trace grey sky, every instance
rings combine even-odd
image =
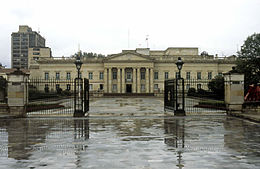
[[[68,56],[76,52],[79,44],[82,51],[106,54],[118,53],[123,49],[128,49],[128,36],[130,49],[134,49],[137,47],[147,47],[145,39],[149,34],[149,47],[153,50],[163,50],[169,47],[199,47],[200,52],[207,51],[209,54],[228,55],[236,54],[237,49],[241,46],[247,37],[255,32],[259,33],[260,27],[260,0],[160,0],[155,1],[151,0],[43,0],[9,0],[1,2],[0,11],[0,62],[4,65],[10,66],[11,50],[11,33],[18,31],[19,25],[29,25],[32,29],[36,31],[40,30],[41,35],[46,38],[46,45],[52,48],[52,52],[55,57]]]

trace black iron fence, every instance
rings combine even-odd
[[[74,82],[76,80],[60,80],[52,79],[48,80],[38,79],[29,79],[27,83],[28,89],[28,93],[27,100],[28,98],[27,111],[27,116],[39,116],[43,115],[60,116],[73,116],[75,109],[76,103],[74,98],[80,96],[80,99],[82,99],[82,110],[85,106],[84,110],[88,111],[89,97],[85,95],[88,94],[88,86],[84,85],[84,81],[88,81],[87,79],[81,80],[79,84]],[[81,91],[76,90],[76,84],[81,86]],[[87,91],[85,90],[87,87]]]
[[[172,110],[176,110],[176,107],[182,105],[175,104],[179,102],[185,104],[185,110],[187,114],[197,113],[195,114],[215,113],[226,112],[226,109],[224,101],[224,82],[219,84],[215,84],[212,80],[186,79],[184,81],[183,86],[176,83],[176,79],[170,79],[165,81],[165,86],[164,97],[165,103],[164,107],[167,111],[167,109]],[[180,94],[182,86],[184,89],[184,101],[181,101],[182,94]],[[176,89],[179,88],[179,90]]]

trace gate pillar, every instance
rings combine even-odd
[[[224,73],[225,85],[225,101],[228,111],[242,111],[242,106],[244,102],[244,75],[242,74],[234,73],[230,72],[225,74]]]
[[[26,106],[28,103],[28,85],[27,83],[29,75],[20,70],[15,70],[14,72],[7,74],[8,78],[8,89],[7,93],[9,110],[10,115],[13,115],[19,117],[25,117],[26,113]]]

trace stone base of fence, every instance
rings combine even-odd
[[[9,109],[9,114],[17,117],[25,117],[26,115],[26,107],[24,106],[10,106]]]

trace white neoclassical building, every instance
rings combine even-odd
[[[113,54],[103,58],[82,58],[83,64],[81,70],[81,74],[82,78],[88,78],[90,83],[90,90],[95,91],[102,91],[105,93],[148,93],[152,94],[156,92],[164,90],[164,80],[177,77],[178,70],[175,64],[178,57],[181,57],[184,63],[181,73],[181,76],[185,79],[210,79],[219,74],[230,71],[235,64],[235,56],[221,58],[211,55],[199,55],[198,48],[175,48],[171,47],[164,50],[151,50],[148,48],[138,48],[135,50],[123,50],[121,53]],[[30,61],[29,66],[31,78],[52,79],[60,80],[61,79],[73,79],[78,75],[74,64],[75,58],[64,57],[58,58],[42,55],[40,52],[37,56],[31,55],[29,57]]]

